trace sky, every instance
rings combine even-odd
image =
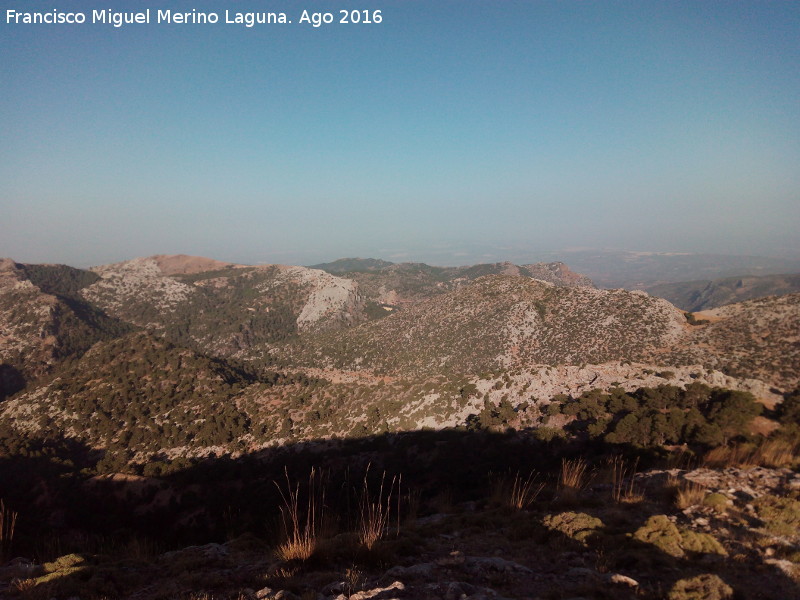
[[[800,2],[420,1],[411,0],[315,1],[51,0],[0,0],[0,254],[22,262],[53,262],[87,266],[160,253],[187,253],[236,262],[310,264],[347,256],[462,264],[492,258],[576,247],[800,257]],[[7,11],[53,11],[87,13],[84,25],[7,23]],[[293,23],[245,26],[224,23],[226,11],[284,12]],[[152,11],[151,24],[91,24],[92,9],[134,12]],[[217,12],[218,24],[157,24],[156,10]],[[382,23],[338,24],[342,8],[380,11]],[[333,13],[334,23],[317,27],[299,22],[303,11]]]

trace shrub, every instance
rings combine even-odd
[[[681,539],[680,532],[675,524],[670,521],[666,515],[654,515],[649,518],[644,525],[637,530],[633,535],[634,539],[644,543],[651,544],[655,546],[670,556],[678,557],[682,557],[684,553],[681,547]]]
[[[569,512],[557,513],[559,514],[547,515],[543,520],[544,526],[551,530],[564,534],[564,535],[585,545],[590,538],[596,535],[605,526],[600,519],[584,513]]]
[[[685,312],[684,315],[688,323],[693,326],[703,326],[711,322],[707,319],[697,319],[693,313],[689,312]]]
[[[712,508],[720,512],[724,512],[727,508],[729,504],[729,501],[727,497],[719,493],[711,493],[706,496],[703,501],[703,504]]]
[[[543,426],[534,430],[533,435],[539,441],[547,443],[547,442],[551,442],[556,439],[563,439],[567,436],[563,429],[551,427]]]
[[[719,427],[723,434],[728,438],[745,433],[751,421],[763,411],[763,405],[759,404],[751,393],[738,391],[721,390],[713,393],[707,416],[710,422]]]
[[[764,521],[767,531],[776,535],[789,536],[797,536],[800,528],[800,502],[791,498],[766,495],[756,499],[753,503],[759,517]]]
[[[733,596],[733,589],[722,581],[717,575],[709,574],[704,574],[695,577],[678,580],[670,591],[668,597],[669,600],[727,600]]]
[[[715,554],[723,556],[727,556],[727,552],[717,539],[709,534],[686,529],[681,529],[681,545],[684,551],[688,553],[705,554]]]
[[[789,424],[795,424],[800,423],[800,387],[798,389],[789,394],[785,395],[784,399],[776,408],[776,412],[779,419],[782,423]]]
[[[688,553],[717,554],[725,556],[727,553],[722,545],[714,538],[708,534],[697,532],[687,529],[680,529],[664,515],[654,515],[649,518],[646,523],[635,532],[633,536],[638,541],[654,545],[666,554],[678,558],[682,558]]]

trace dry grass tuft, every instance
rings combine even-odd
[[[575,502],[581,492],[588,484],[588,465],[584,459],[579,458],[577,459],[562,459],[559,481],[559,497],[562,501],[569,502]]]
[[[706,489],[697,483],[684,481],[676,486],[675,499],[675,504],[677,508],[682,510],[702,503],[706,495]]]
[[[703,466],[710,468],[745,467],[755,466],[754,458],[756,450],[753,444],[737,444],[730,446],[719,446],[708,451],[703,458]]]
[[[615,503],[625,503],[629,504],[642,502],[644,499],[644,495],[642,491],[636,487],[635,481],[635,477],[638,465],[638,457],[631,465],[621,456],[618,455],[611,458],[609,462],[612,478],[612,498]]]
[[[798,458],[798,449],[796,444],[788,440],[782,439],[767,439],[757,446],[751,443],[738,444],[731,446],[720,446],[709,451],[704,457],[703,463],[705,467],[715,468],[738,467],[743,468],[761,466],[771,468],[792,467]]]
[[[362,491],[359,503],[360,514],[359,529],[358,533],[360,542],[367,550],[371,550],[382,537],[389,523],[391,508],[391,500],[396,485],[398,489],[398,524],[399,522],[399,495],[400,479],[393,477],[388,487],[388,491],[385,495],[386,472],[382,473],[380,487],[375,501],[370,495],[368,481],[369,467],[364,477]]]
[[[546,485],[542,482],[537,483],[538,473],[532,472],[524,479],[518,471],[513,477],[508,476],[498,477],[495,481],[491,499],[498,504],[518,510],[523,510],[531,506]]]
[[[346,569],[344,581],[346,585],[347,595],[348,598],[360,591],[366,581],[366,577],[361,569],[354,565]]]
[[[307,491],[307,501],[301,504],[301,496],[299,480],[293,487],[286,470],[286,492],[275,482],[284,504],[280,508],[285,540],[276,548],[276,555],[279,559],[287,561],[294,560],[305,561],[312,557],[318,548],[319,540],[319,526],[322,520],[322,514],[324,503],[324,486],[320,483],[317,471],[312,468],[309,475]]]
[[[16,521],[18,513],[7,508],[2,500],[0,500],[0,561],[5,562],[11,558],[11,545],[13,540]]]
[[[757,452],[757,462],[762,466],[772,468],[789,467],[793,466],[798,459],[798,449],[796,444],[787,440],[773,439],[762,443]]]

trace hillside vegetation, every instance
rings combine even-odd
[[[658,350],[676,344],[682,337],[686,321],[682,313],[664,301],[652,298],[643,293],[620,290],[604,291],[581,287],[559,287],[534,279],[506,275],[481,277],[471,284],[414,305],[396,315],[343,332],[308,338],[297,351],[291,346],[292,358],[306,363],[345,369],[369,368],[388,373],[409,372],[427,374],[448,371],[477,373],[502,368],[517,368],[532,364],[580,364],[624,360],[643,361],[656,355]]]

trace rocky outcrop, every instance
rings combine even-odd
[[[363,304],[358,292],[358,286],[354,281],[334,276],[324,271],[302,267],[290,267],[283,271],[283,276],[311,289],[296,321],[298,328],[301,332],[310,330],[324,325],[346,324],[354,322]]]
[[[162,270],[156,257],[148,257],[92,268],[102,279],[80,291],[83,298],[98,305],[112,315],[145,327],[152,327],[156,322],[150,313],[172,312],[195,292],[193,287],[166,276]],[[135,313],[141,313],[142,317],[134,317]]]

